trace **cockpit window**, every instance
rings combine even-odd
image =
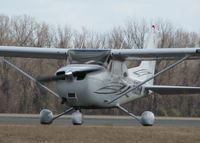
[[[110,55],[110,50],[70,50],[68,53],[68,60],[70,63],[71,64],[91,64],[106,65]]]

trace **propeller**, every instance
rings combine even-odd
[[[51,76],[38,77],[37,80],[40,82],[48,82],[62,80],[73,80],[73,73],[71,72],[66,72],[68,73],[62,72],[62,74],[58,74]]]
[[[93,66],[89,65],[91,66],[86,67],[88,66],[70,67],[67,68],[69,69],[62,69],[55,74],[57,75],[49,76],[39,77],[36,79],[40,82],[48,82],[62,80],[66,80],[71,81],[76,77],[77,80],[81,80],[85,78],[86,74],[94,72],[100,71],[104,69],[104,67],[95,65],[96,66]]]

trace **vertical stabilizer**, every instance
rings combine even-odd
[[[142,81],[143,81],[154,75],[155,68],[156,64],[156,61],[142,61],[140,65],[137,67],[131,68],[128,70],[129,76],[132,80],[141,82]],[[143,48],[146,49],[152,49],[152,50],[156,48],[157,48],[159,40],[159,38],[158,31],[156,31],[155,26],[152,26],[152,28],[151,32],[145,35],[144,44]],[[153,85],[153,80],[150,81],[145,84]]]

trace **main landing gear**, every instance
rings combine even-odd
[[[75,109],[73,107],[68,109],[67,110],[60,114],[54,117],[52,111],[51,111],[47,109],[45,109],[41,110],[40,115],[40,123],[43,124],[49,124],[53,123],[53,121],[61,116],[66,114],[74,110],[76,111],[72,113],[72,124],[75,125],[82,125],[83,123],[83,116],[81,112],[79,111],[81,110]],[[135,119],[144,126],[153,126],[154,122],[155,122],[155,118],[153,113],[149,111],[146,111],[142,113],[141,117],[139,117],[131,113],[127,110],[121,106],[119,105],[117,105],[117,108],[129,115]]]
[[[153,126],[154,122],[155,122],[155,118],[154,114],[150,111],[146,111],[142,113],[141,117],[139,117],[131,113],[127,110],[121,106],[119,105],[117,105],[117,108],[120,109],[120,110],[134,118],[140,123],[144,126]]]

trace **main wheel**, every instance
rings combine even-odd
[[[51,111],[47,109],[44,109],[40,111],[40,123],[43,124],[51,124],[53,121],[53,115],[52,111]]]
[[[155,121],[155,117],[153,113],[149,111],[146,111],[142,113],[140,123],[144,126],[153,126],[153,125]]]

